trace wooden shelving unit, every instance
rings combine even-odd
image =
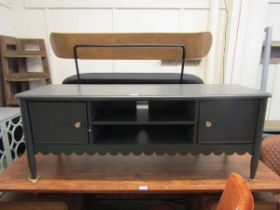
[[[45,83],[51,83],[50,77],[49,68],[45,44],[43,39],[20,39],[13,37],[1,36],[0,38],[1,46],[0,50],[1,66],[1,71],[3,91],[3,105],[8,106],[18,106],[18,100],[14,98],[14,95],[19,92],[30,89],[30,81],[45,81]],[[27,64],[27,59],[37,59],[38,57],[41,61],[43,69],[42,72],[29,72]]]

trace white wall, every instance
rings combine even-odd
[[[273,25],[274,29],[273,40],[280,40],[279,11],[280,7],[279,0],[264,0],[226,0],[228,8],[227,42],[224,57],[225,27],[227,15],[223,0],[104,0],[0,0],[0,10],[1,26],[3,22],[5,27],[0,27],[1,33],[31,38],[44,38],[46,41],[53,82],[59,84],[64,78],[75,73],[75,68],[73,60],[58,59],[53,53],[49,43],[49,33],[54,32],[194,32],[211,30],[214,35],[214,44],[209,55],[197,66],[186,66],[186,72],[198,75],[208,83],[223,83],[223,76],[226,83],[242,84],[250,87],[259,88],[261,70],[259,64],[262,42],[264,35],[263,31],[265,26]],[[125,72],[129,71],[142,72],[179,72],[179,66],[163,66],[160,61],[82,61],[81,72]],[[269,82],[269,88],[274,94],[272,102],[269,106],[269,119],[280,119],[280,112],[276,112],[280,104],[279,87],[279,68],[277,64],[270,67]]]
[[[74,61],[59,59],[55,57],[49,44],[49,33],[54,32],[193,32],[210,30],[213,34],[213,45],[208,57],[197,66],[186,66],[186,72],[197,75],[209,83],[222,83],[225,76],[225,82],[241,84],[256,88],[259,84],[259,58],[268,6],[268,0],[226,0],[229,12],[228,19],[226,53],[223,57],[226,19],[227,16],[223,0],[160,0],[121,0],[117,1],[112,0],[14,0],[14,14],[16,25],[16,34],[20,37],[42,37],[46,40],[53,82],[60,83],[66,77],[75,73]],[[81,72],[125,72],[129,71],[142,72],[180,72],[180,66],[162,66],[160,61],[82,61]]]
[[[12,6],[12,2],[8,0],[0,0],[0,35],[13,36],[15,35],[15,31],[14,16]],[[0,107],[3,106],[3,102],[2,100],[3,96],[3,92],[4,91],[0,90]],[[0,88],[2,85],[2,76],[0,72]]]
[[[268,88],[267,90],[273,94],[273,97],[272,97],[268,106],[268,119],[273,120],[280,120],[280,113],[279,109],[280,105],[280,64],[270,64],[269,69]],[[271,26],[273,27],[272,36],[272,40],[275,41],[280,41],[280,21],[279,23],[280,17],[280,1],[277,1],[273,0],[269,5],[269,10],[268,15],[266,20],[266,24],[267,26]]]
[[[14,36],[15,35],[15,31],[14,16],[12,8],[12,0],[0,0],[0,18],[1,22],[0,27],[0,35]]]
[[[112,0],[85,0],[81,1],[75,0],[61,1],[47,0],[43,1],[33,0],[18,0],[14,2],[15,20],[17,24],[16,31],[17,36],[22,37],[42,37],[46,39],[48,50],[53,83],[60,83],[66,77],[75,73],[74,61],[70,60],[59,59],[53,54],[49,44],[49,34],[52,32],[187,32],[208,31],[209,27],[210,5],[209,0],[172,0],[160,0],[122,0],[118,1]],[[81,72],[125,72],[129,71],[142,72],[180,72],[180,66],[162,66],[160,61],[82,61]],[[226,15],[223,1],[219,0],[213,0],[218,2],[218,18],[216,22],[218,30],[216,39],[218,40],[212,48],[215,49],[215,62],[214,69],[221,72],[225,27],[225,19]],[[216,78],[209,81],[207,77],[207,59],[205,59],[197,66],[186,66],[186,72],[198,75],[209,83],[217,82],[221,81],[218,73]]]
[[[237,83],[254,88],[260,88],[260,77],[261,73],[259,69],[259,64],[262,46],[264,38],[264,29],[266,26],[266,20],[268,8],[268,0],[259,0],[257,1],[242,1],[241,8],[240,17],[242,21],[240,21],[238,34],[237,37],[236,51],[231,81],[233,83]]]

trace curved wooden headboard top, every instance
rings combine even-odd
[[[210,32],[202,32],[200,33],[51,33],[50,39],[53,50],[56,56],[60,58],[74,58],[73,49],[75,45],[98,44],[162,44],[183,45],[186,49],[186,59],[191,60],[197,60],[206,56],[210,49],[212,42],[212,36]],[[135,60],[139,59],[156,60],[181,60],[182,56],[182,49],[178,48],[152,48],[144,47],[130,48],[122,47],[120,48],[78,48],[77,52],[79,59],[112,59],[129,60],[133,59]]]

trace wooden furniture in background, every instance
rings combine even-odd
[[[168,193],[207,193],[222,192],[225,186],[229,174],[233,171],[241,175],[245,180],[252,192],[280,192],[280,177],[276,174],[264,164],[260,162],[255,181],[248,181],[249,175],[249,169],[251,156],[247,154],[241,156],[236,154],[231,156],[221,155],[196,155],[198,156],[188,155],[184,156],[176,155],[171,158],[167,155],[160,156],[154,155],[149,156],[143,155],[139,156],[131,155],[126,156],[120,155],[113,156],[109,155],[103,156],[73,155],[69,156],[63,155],[58,156],[54,155],[44,155],[38,154],[37,159],[39,181],[35,184],[28,181],[29,171],[27,159],[25,155],[20,158],[10,167],[0,175],[0,191],[33,192],[37,192],[98,193],[127,193],[131,194]]]
[[[30,81],[36,81],[43,80],[47,83],[50,83],[50,75],[48,62],[45,44],[43,39],[23,39],[12,37],[1,36],[0,39],[1,45],[0,50],[1,70],[2,74],[2,78],[4,101],[4,106],[14,106],[18,105],[18,100],[15,99],[14,95],[19,92],[30,89]],[[27,64],[27,59],[31,59],[34,58],[40,58],[42,64],[43,70],[42,72],[29,72]]]

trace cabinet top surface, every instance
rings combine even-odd
[[[210,85],[206,84],[198,85],[199,84],[191,85],[165,85],[158,84],[148,85],[144,85],[47,85],[17,94],[16,96],[21,99],[52,99],[73,98],[82,99],[87,98],[98,99],[105,98],[109,99],[114,98],[136,99],[163,98],[184,98],[189,99],[210,98],[208,99],[217,98],[267,98],[271,96],[270,93],[265,92],[253,89],[238,85]]]

